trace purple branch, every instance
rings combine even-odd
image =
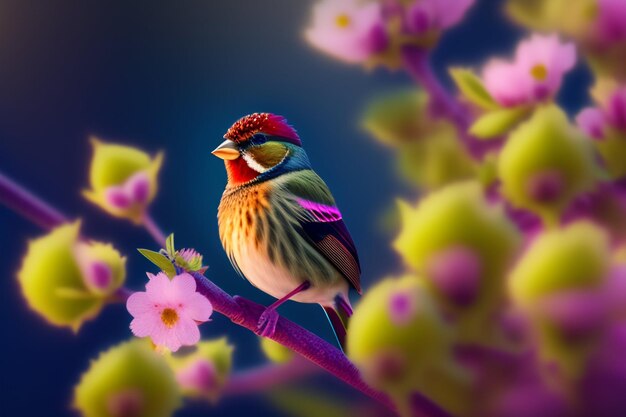
[[[481,141],[467,133],[467,131],[471,123],[471,117],[466,108],[459,103],[447,90],[442,84],[434,72],[430,60],[429,51],[416,46],[411,45],[402,47],[402,56],[406,70],[423,89],[429,94],[431,101],[431,110],[434,116],[444,116],[450,119],[458,129],[459,135],[461,140],[471,155],[479,159],[489,150],[499,145],[499,141]]]
[[[68,221],[64,216],[55,209],[10,179],[0,173],[0,203],[5,205],[18,214],[37,225],[45,229],[49,229],[57,225],[64,223]]]
[[[289,348],[370,397],[380,402],[392,410],[397,409],[387,395],[372,388],[363,381],[358,370],[340,350],[314,334],[283,317],[279,317],[274,334],[271,339]],[[257,333],[257,324],[261,314],[265,311],[265,307],[237,296],[232,297],[199,272],[193,274],[197,284],[197,291],[209,300],[215,310],[228,317],[232,322]],[[45,229],[49,229],[66,222],[66,218],[53,208],[28,192],[14,182],[0,175],[0,201]],[[446,412],[420,393],[414,393],[411,398],[411,402],[420,413],[426,411],[426,414],[415,414],[416,416],[439,417],[451,417]],[[122,292],[120,296],[127,295]]]
[[[282,364],[267,364],[259,367],[237,372],[231,376],[223,392],[224,395],[238,395],[259,392],[270,389],[275,386],[287,383],[321,371],[321,369],[310,362],[300,357],[296,357],[286,363]]]

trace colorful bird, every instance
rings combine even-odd
[[[361,293],[360,280],[361,271],[357,251],[331,193],[324,181],[314,172],[298,135],[283,117],[267,113],[257,113],[241,118],[226,132],[225,139],[212,153],[225,161],[228,180],[218,211],[219,232],[222,244],[234,268],[256,287],[278,299],[261,314],[257,329],[262,336],[270,336],[274,333],[278,317],[277,308],[289,299],[306,303],[319,303],[326,312],[340,344],[344,346],[347,321],[352,312],[348,294],[351,286]]]

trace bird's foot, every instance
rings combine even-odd
[[[260,336],[267,337],[271,337],[275,332],[279,315],[277,311],[273,308],[267,308],[261,315],[257,324],[257,331]]]

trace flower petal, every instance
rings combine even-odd
[[[153,313],[155,308],[154,303],[150,298],[146,292],[134,292],[128,299],[126,305],[128,311],[133,317],[137,317],[148,314]]]
[[[181,343],[175,333],[174,328],[169,328],[162,324],[158,325],[151,336],[154,343],[159,346],[163,346],[167,348],[173,352],[177,351],[181,347]]]
[[[196,291],[196,283],[194,278],[190,274],[186,273],[182,273],[182,274],[175,276],[171,282],[171,294],[173,299],[178,300],[184,299],[188,297]]]
[[[131,321],[130,328],[133,334],[138,337],[145,337],[149,336],[152,337],[159,325],[158,317],[151,315],[143,315],[136,318]]]
[[[194,293],[186,302],[184,305],[184,310],[186,315],[193,320],[201,322],[208,321],[213,311],[212,305],[209,300],[202,295],[198,293]]]
[[[200,339],[200,333],[197,325],[194,321],[187,317],[181,317],[178,323],[173,329],[176,336],[179,342],[183,345],[195,345]]]
[[[159,300],[161,302],[168,300],[171,292],[171,282],[165,273],[161,272],[156,275],[151,276],[149,281],[146,285],[146,291],[151,299],[155,301]]]

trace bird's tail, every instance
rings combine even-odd
[[[335,299],[333,305],[322,305],[323,308],[328,318],[337,340],[342,350],[345,351],[347,330],[349,318],[352,314],[352,309],[348,300],[342,295],[338,295]]]

